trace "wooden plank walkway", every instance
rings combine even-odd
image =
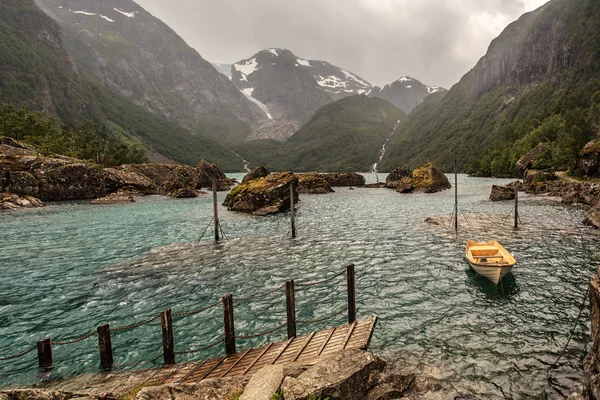
[[[152,379],[164,384],[181,383],[197,383],[205,379],[242,376],[249,377],[265,366],[275,364],[289,364],[295,362],[312,363],[319,358],[343,349],[367,349],[375,327],[377,316],[371,318],[305,335],[276,343],[271,343],[258,348],[249,348],[244,351],[221,357],[206,360],[199,362],[187,363],[159,369]]]

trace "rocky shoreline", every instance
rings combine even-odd
[[[71,399],[88,400],[110,399],[153,400],[289,400],[327,399],[334,400],[387,400],[391,399],[418,400],[434,400],[475,399],[471,395],[460,393],[435,378],[424,375],[407,374],[392,367],[383,360],[366,351],[351,348],[319,359],[311,364],[298,363],[266,366],[250,378],[241,377],[204,380],[197,384],[174,384],[164,385],[151,378],[158,370],[109,373],[69,378],[65,380],[43,383],[39,387],[0,391],[0,400],[67,400]]]

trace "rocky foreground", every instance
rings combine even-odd
[[[77,377],[66,381],[47,383],[45,388],[0,391],[0,400],[68,400],[72,399],[85,400],[109,399],[150,400],[304,400],[314,399],[347,400],[429,399],[446,400],[475,398],[444,386],[434,378],[403,373],[390,367],[382,360],[365,351],[355,349],[342,351],[320,359],[316,363],[307,365],[299,363],[286,365],[273,365],[263,368],[250,378],[229,378],[205,380],[197,384],[183,384],[163,385],[152,380],[152,371],[145,371]]]

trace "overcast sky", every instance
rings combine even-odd
[[[414,77],[426,84],[449,88],[474,66],[480,57],[484,55],[490,42],[509,24],[525,12],[538,8],[549,0],[199,0],[135,0],[140,5],[169,25],[206,59],[212,62],[232,63],[250,57],[263,48],[287,48],[299,57],[326,61],[357,74],[374,85],[385,85],[405,75]]]

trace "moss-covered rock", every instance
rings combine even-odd
[[[298,177],[290,172],[282,172],[269,175],[263,178],[252,180],[242,183],[231,191],[227,196],[223,204],[231,211],[235,211],[253,213],[257,215],[263,215],[275,213],[289,209],[290,203],[290,184],[294,183],[294,195],[295,201],[298,201],[298,194],[296,190],[298,183]]]
[[[401,183],[396,190],[401,193],[435,193],[446,189],[450,189],[451,185],[444,173],[440,170],[432,163],[428,163],[412,172],[411,176],[401,178]]]
[[[334,187],[353,186],[364,186],[366,182],[365,177],[357,173],[325,173],[319,175],[328,182],[330,186]]]
[[[328,181],[322,177],[319,173],[313,172],[312,173],[298,174],[298,193],[317,194],[325,194],[329,193],[334,192],[330,185]]]

